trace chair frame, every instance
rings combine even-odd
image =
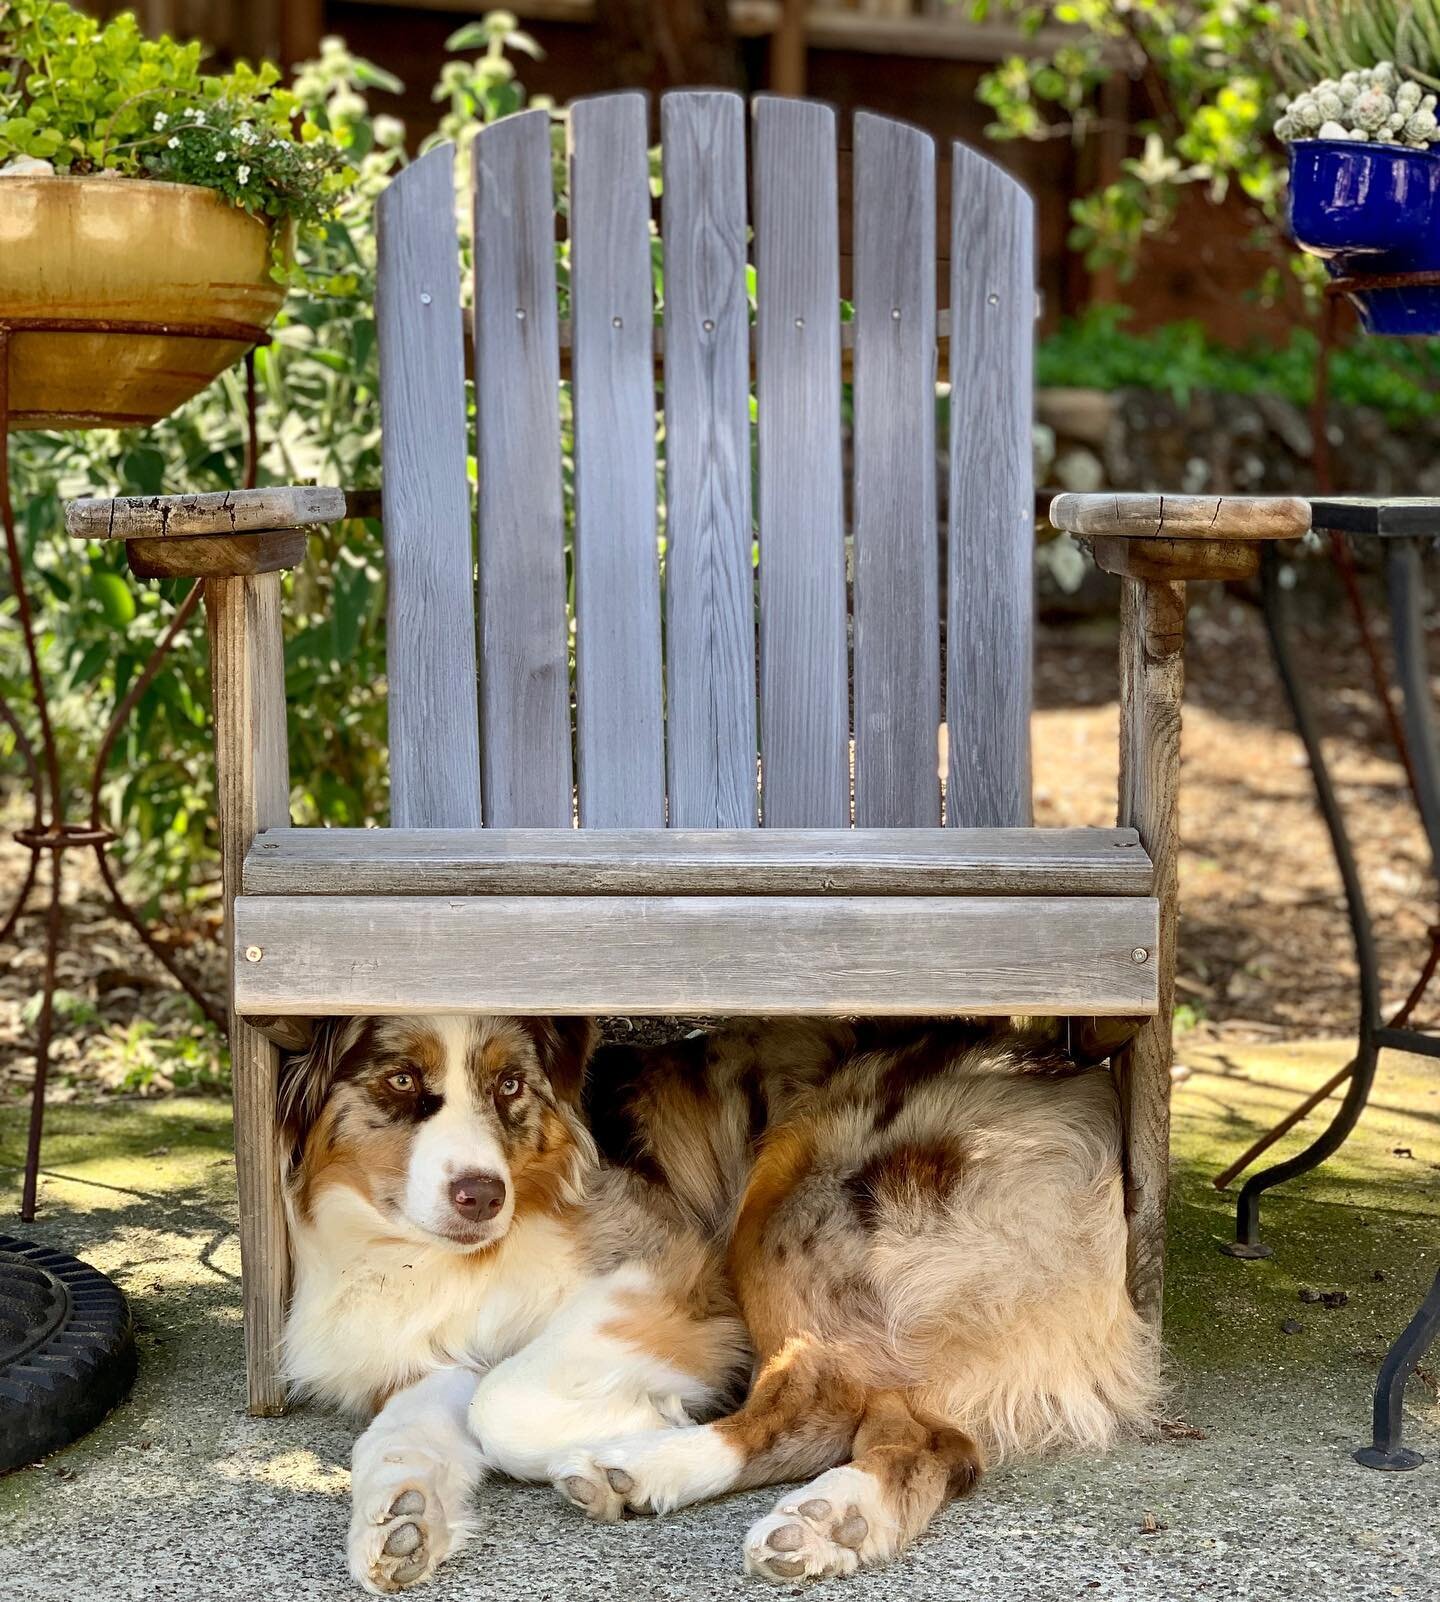
[[[1061,495],[1050,511],[1055,526],[1090,541],[1099,565],[1121,577],[1119,827],[1132,835],[1090,831],[1117,860],[1130,847],[1134,874],[1094,859],[1079,831],[1023,831],[1023,850],[1008,830],[895,830],[635,831],[491,831],[291,831],[282,624],[282,571],[303,561],[306,529],[374,509],[337,489],[277,487],[221,495],[76,501],[66,511],[75,538],[124,540],[133,572],[202,578],[209,630],[225,921],[232,985],[230,1020],[249,1402],[253,1414],[279,1414],[286,1400],[277,1362],[291,1268],[273,1113],[282,1051],[305,1043],[310,1015],[391,1010],[884,1012],[932,1010],[1068,1015],[1077,1050],[1113,1061],[1125,1124],[1130,1293],[1144,1316],[1159,1323],[1163,1288],[1173,993],[1178,904],[1178,793],[1186,582],[1254,572],[1260,540],[1297,538],[1309,528],[1309,504],[1295,499]],[[437,963],[352,986],[323,956],[364,920],[401,919],[412,941],[458,951],[498,904],[485,893],[499,886],[507,913],[535,920],[576,916],[578,873],[603,959],[593,983],[557,995],[553,969],[539,981],[497,963],[484,998]],[[684,980],[664,989],[647,963],[626,958],[650,925],[706,941]],[[780,930],[800,981],[788,995],[783,982],[743,956],[753,929]],[[908,922],[926,932],[906,948],[905,983],[871,967]],[[991,942],[1022,956],[1013,985],[968,953]],[[403,433],[442,423],[387,411],[387,484]],[[1111,948],[1098,956],[1082,931],[1101,907],[1064,897],[1101,895]],[[503,849],[503,874],[476,853],[481,834]],[[1028,793],[1028,756],[1016,757]],[[345,881],[363,875],[360,898]],[[408,774],[426,780],[411,754]]]

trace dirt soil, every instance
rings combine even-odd
[[[1189,1044],[1346,1034],[1356,1017],[1356,975],[1339,878],[1317,811],[1304,755],[1287,719],[1256,609],[1245,601],[1209,585],[1197,587],[1191,610],[1183,758],[1179,1048],[1182,1058]],[[1334,609],[1302,626],[1301,652],[1367,885],[1385,966],[1386,1006],[1398,1005],[1418,972],[1435,912],[1428,854],[1347,614]],[[52,1097],[56,1102],[105,1090],[165,1091],[186,1080],[186,1068],[154,1043],[186,1036],[196,1083],[212,1072],[221,1044],[110,909],[88,854],[74,852],[67,863],[69,942],[61,957],[62,1017],[57,1036]],[[1042,629],[1037,653],[1034,734],[1036,814],[1040,825],[1113,823],[1116,788],[1116,624],[1104,615]],[[33,1014],[41,979],[39,897],[12,944],[0,947],[0,1102],[28,1093]],[[214,912],[165,926],[166,937],[214,996],[222,990]],[[0,842],[0,916],[2,922],[29,860],[5,835]],[[23,822],[22,799],[12,791],[0,819]]]

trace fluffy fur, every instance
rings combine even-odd
[[[1017,1034],[955,1025],[748,1024],[656,1049],[605,1048],[588,1065],[593,1031],[579,1020],[437,1018],[335,1021],[285,1076],[281,1105],[297,1282],[285,1340],[286,1371],[298,1388],[374,1419],[355,1447],[351,1571],[372,1590],[393,1591],[422,1579],[472,1528],[471,1491],[487,1470],[544,1482],[593,1519],[667,1510],[741,1486],[809,1480],[746,1536],[746,1568],[775,1582],[843,1573],[895,1556],[948,1498],[970,1489],[988,1461],[1069,1444],[1093,1451],[1150,1416],[1157,1394],[1156,1346],[1126,1297],[1119,1113],[1110,1077]]]

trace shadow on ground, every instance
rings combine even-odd
[[[900,1566],[823,1587],[863,1599],[1256,1598],[1349,1594],[1433,1598],[1440,1566],[1440,1409],[1431,1368],[1410,1382],[1407,1433],[1432,1459],[1412,1475],[1375,1475],[1349,1460],[1367,1427],[1370,1388],[1381,1351],[1417,1305],[1440,1257],[1440,1065],[1388,1055],[1364,1129],[1337,1164],[1266,1204],[1265,1233],[1278,1252],[1271,1262],[1241,1263],[1219,1255],[1234,1206],[1208,1179],[1252,1137],[1345,1059],[1341,1043],[1182,1049],[1168,1315],[1174,1375],[1173,1417],[1188,1427],[1109,1456],[1020,1466],[992,1475],[972,1501],[953,1507]],[[46,1142],[41,1221],[27,1233],[83,1255],[121,1282],[140,1321],[141,1373],[134,1396],[86,1441],[45,1464],[0,1481],[0,1574],[16,1602],[243,1602],[356,1596],[342,1567],[350,1431],[316,1411],[265,1422],[244,1416],[229,1109],[216,1101],[174,1100],[56,1108]],[[423,1595],[450,1602],[706,1600],[764,1591],[739,1575],[739,1537],[773,1498],[755,1492],[655,1521],[592,1530],[547,1491],[494,1484],[483,1493],[482,1535]],[[0,1216],[14,1230],[23,1119],[9,1109],[0,1118]],[[1301,1289],[1347,1292],[1343,1308],[1301,1302]]]

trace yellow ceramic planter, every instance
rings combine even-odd
[[[270,277],[271,251],[268,228],[212,191],[196,187],[122,178],[0,177],[0,326],[12,320],[9,399],[11,427],[120,426],[155,423],[197,393],[242,356],[256,338],[244,331],[267,327],[283,300],[284,290]],[[210,340],[168,332],[126,332],[109,325],[132,324],[220,328],[228,337]],[[25,320],[66,321],[66,331],[24,329]]]

